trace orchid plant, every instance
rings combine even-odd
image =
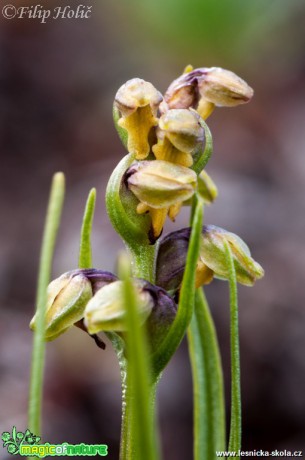
[[[163,96],[151,83],[135,78],[125,83],[118,91],[114,99],[113,114],[115,126],[127,153],[113,171],[106,192],[106,206],[111,223],[124,242],[127,252],[120,255],[117,274],[92,267],[91,233],[96,196],[95,189],[91,189],[86,205],[81,232],[78,267],[60,276],[50,283],[51,264],[64,195],[64,175],[57,172],[53,180],[42,248],[38,285],[36,313],[30,325],[34,332],[33,356],[30,389],[29,429],[40,435],[40,421],[45,341],[51,341],[75,325],[88,333],[100,348],[105,348],[105,344],[98,334],[103,331],[111,342],[117,354],[122,380],[122,419],[120,460],[158,460],[160,455],[155,407],[157,387],[163,372],[183,339],[187,335],[194,390],[194,460],[211,460],[216,458],[216,451],[228,450],[237,453],[241,447],[241,407],[237,283],[250,286],[263,275],[263,268],[252,258],[248,247],[236,234],[212,225],[203,225],[203,208],[217,198],[216,184],[204,169],[212,153],[212,135],[205,121],[217,106],[233,107],[250,101],[254,91],[237,75],[221,68],[193,68],[189,65],[180,77],[173,81]],[[225,430],[225,414],[222,366],[215,327],[202,286],[212,282],[215,277],[228,281],[230,292],[231,376],[231,422],[227,445]],[[190,226],[162,236],[163,228],[167,218],[174,221],[183,206],[190,206]]]

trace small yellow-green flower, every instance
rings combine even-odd
[[[211,114],[215,106],[233,107],[250,101],[253,95],[253,89],[242,79],[233,72],[218,67],[193,69],[189,67],[186,72],[177,79],[172,82],[164,96],[164,101],[159,108],[164,112],[169,109],[180,108],[195,108],[202,118],[205,119]]]
[[[111,284],[105,286],[99,290],[86,306],[84,320],[85,325],[89,333],[92,334],[102,331],[118,331],[116,332],[126,331],[126,311],[124,303],[123,281],[116,281]],[[149,316],[154,305],[153,300],[148,291],[143,290],[144,281],[137,280],[133,283],[137,300],[138,311],[141,319],[141,323],[143,324]]]
[[[145,159],[150,152],[150,145],[149,138],[151,130],[158,124],[157,113],[159,104],[162,100],[162,95],[156,90],[152,84],[139,78],[135,78],[126,82],[118,91],[115,97],[114,103],[115,107],[120,111],[121,117],[118,122],[119,126],[127,131],[128,135],[127,147],[129,152],[135,154],[135,158],[139,160]]]
[[[240,237],[233,233],[218,227],[212,225],[204,227],[201,241],[200,254],[200,260],[214,272],[215,276],[226,279],[229,277],[229,269],[227,264],[226,251],[226,243],[228,244],[232,253],[236,274],[237,281],[242,284],[252,286],[255,281],[263,277],[264,273],[263,269],[251,256],[249,248]]]
[[[78,269],[63,274],[49,284],[47,292],[47,300],[45,326],[45,340],[53,340],[83,318],[85,307],[96,291],[106,284],[113,282],[117,277],[111,273],[93,269],[84,270]],[[30,324],[30,329],[35,329],[36,321],[36,314]]]
[[[127,184],[129,189],[133,192],[140,202],[137,208],[138,213],[150,212],[152,223],[153,234],[156,239],[159,236],[162,230],[167,214],[172,206],[180,205],[183,201],[188,199],[194,194],[197,184],[197,177],[195,172],[185,167],[161,160],[156,160],[152,161],[147,161],[139,162],[132,166],[127,173]]]
[[[165,337],[175,318],[177,308],[173,299],[161,288],[141,279],[133,278],[132,282],[135,292],[137,300],[138,313],[140,317],[140,322],[146,329],[151,349],[155,350]],[[116,281],[97,291],[86,307],[84,315],[84,322],[86,327],[90,334],[95,334],[101,331],[113,331],[122,335],[128,333],[126,325],[126,306],[124,303],[124,298],[123,281]]]
[[[203,226],[200,247],[200,255],[197,263],[196,278],[196,286],[210,283],[214,276],[221,279],[229,279],[229,268],[227,263],[226,246],[228,244],[232,253],[236,274],[237,281],[241,284],[251,286],[264,275],[264,270],[251,256],[248,246],[237,235],[215,226],[210,225]],[[186,260],[191,230],[190,228],[185,228],[169,234],[161,240],[157,259],[156,270],[156,283],[160,286],[167,290],[175,290],[179,288],[181,284],[185,267]]]
[[[183,109],[173,109],[165,112],[159,119],[159,127],[157,130],[158,143],[152,147],[153,152],[158,160],[164,160],[187,167],[190,167],[193,163],[192,155],[198,148],[202,147],[204,139],[204,130],[200,123],[200,116],[194,111]]]
[[[191,197],[196,189],[197,181],[197,176],[192,170],[166,161],[157,160],[153,161],[146,161],[137,163],[128,170],[128,187],[137,197],[141,202],[157,209],[168,207],[179,201],[183,201]]]

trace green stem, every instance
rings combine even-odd
[[[92,188],[88,196],[84,213],[82,224],[80,243],[79,258],[79,263],[78,265],[80,269],[92,268],[92,259],[91,238],[92,226],[94,214],[96,198],[96,189]]]
[[[134,398],[139,399],[130,383],[130,375],[127,369],[124,371],[125,377],[123,382],[122,380],[122,405],[123,409],[122,414],[121,442],[120,449],[120,460],[142,460],[143,458],[158,459],[158,445],[154,440],[153,443],[142,438],[142,446],[139,445],[137,431],[134,427],[139,423],[136,411],[134,407]],[[145,405],[148,410],[145,416],[145,426],[149,428],[145,435],[151,432],[153,437],[155,437],[156,427],[156,408],[156,393],[158,381],[156,381],[148,386],[148,393]],[[150,445],[149,450],[144,445]],[[141,427],[141,433],[144,429],[143,425]],[[143,452],[141,457],[140,450]]]
[[[233,258],[229,244],[226,241],[225,245],[226,251],[226,257],[229,270],[230,305],[230,326],[231,348],[231,417],[229,443],[228,451],[238,452],[241,447],[241,400],[240,377],[240,363],[239,340],[238,306],[236,273]]]
[[[129,247],[130,252],[132,256],[132,275],[135,277],[142,278],[154,284],[155,278],[155,259],[156,253],[157,243],[154,245],[140,245],[136,247],[131,248]]]
[[[189,352],[192,370],[194,399],[194,460],[212,460],[216,459],[216,451],[221,451],[225,450],[225,418],[224,399],[223,378],[221,360],[215,327],[213,321],[206,298],[202,289],[197,289],[196,293],[194,314],[188,332],[188,338]]]
[[[51,268],[56,238],[60,220],[64,196],[65,181],[63,173],[56,173],[53,178],[50,195],[44,230],[40,259],[37,291],[36,300],[36,327],[34,332],[29,397],[29,404],[28,427],[31,431],[37,435],[41,433],[41,409],[44,365],[45,357],[45,343],[44,339],[45,321],[45,314],[47,295],[47,287],[50,281]]]
[[[225,449],[225,410],[222,365],[216,331],[206,298],[202,289],[197,289],[195,297],[195,305],[194,314],[188,332],[188,345],[192,371],[194,402],[194,460],[212,459],[216,458],[216,450],[221,451]],[[194,197],[191,210],[190,223],[193,224],[194,214],[198,199]]]

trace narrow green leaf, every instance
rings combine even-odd
[[[165,367],[177,349],[184,336],[192,318],[194,308],[195,288],[195,279],[196,269],[199,253],[202,224],[203,210],[203,204],[201,199],[197,197],[196,207],[194,213],[191,236],[188,250],[185,270],[183,278],[177,314],[168,334],[158,349],[152,356],[152,363],[154,375],[159,375]]]
[[[241,400],[240,377],[240,363],[239,340],[238,304],[237,291],[237,284],[235,267],[233,258],[229,244],[225,241],[226,249],[226,257],[229,270],[230,305],[230,326],[231,348],[231,417],[229,443],[228,451],[238,452],[241,447]]]
[[[213,141],[211,132],[208,126],[202,118],[200,121],[201,126],[204,128],[205,132],[205,148],[203,152],[198,155],[198,158],[195,158],[194,165],[193,163],[192,168],[196,173],[198,175],[206,165],[208,162],[212,154],[213,150]]]
[[[88,268],[92,268],[92,258],[91,239],[92,225],[94,216],[96,197],[96,189],[92,188],[88,196],[84,213],[82,224],[80,243],[79,258],[79,268],[84,269]]]
[[[45,327],[45,314],[47,295],[47,287],[50,281],[51,269],[56,237],[60,221],[64,197],[65,181],[63,173],[56,173],[53,178],[45,224],[41,251],[36,300],[36,312],[37,318],[36,327],[34,332],[31,371],[30,387],[29,394],[29,406],[28,427],[36,435],[40,434],[41,430],[41,408],[45,351],[44,333]]]
[[[192,370],[194,401],[194,460],[212,460],[216,459],[216,451],[221,451],[225,450],[225,419],[224,396],[223,380],[221,360],[215,327],[209,308],[208,304],[202,289],[197,289],[195,299],[195,308],[193,317],[188,332],[188,341],[190,358]]]
[[[124,460],[158,460],[158,455],[155,425],[155,413],[154,409],[155,385],[151,380],[150,366],[148,349],[145,332],[142,326],[141,328],[137,305],[137,300],[133,285],[130,276],[130,270],[129,261],[124,255],[119,261],[119,275],[124,281],[124,299],[127,312],[126,318],[127,328],[126,340],[127,344],[127,375],[126,402],[127,406],[126,410],[129,419],[125,435],[128,438],[122,441],[125,446],[125,456]]]

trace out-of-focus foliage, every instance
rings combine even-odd
[[[172,53],[177,56],[187,52],[190,60],[203,61],[205,65],[215,65],[243,61],[251,62],[260,51],[269,50],[276,43],[282,43],[286,47],[291,48],[291,44],[295,41],[295,33],[279,35],[279,29],[304,10],[304,4],[298,0],[255,0],[251,1],[237,0],[131,0],[125,4],[124,13],[128,21],[132,21],[136,26],[131,33],[141,36],[141,40],[159,48],[161,53]]]

